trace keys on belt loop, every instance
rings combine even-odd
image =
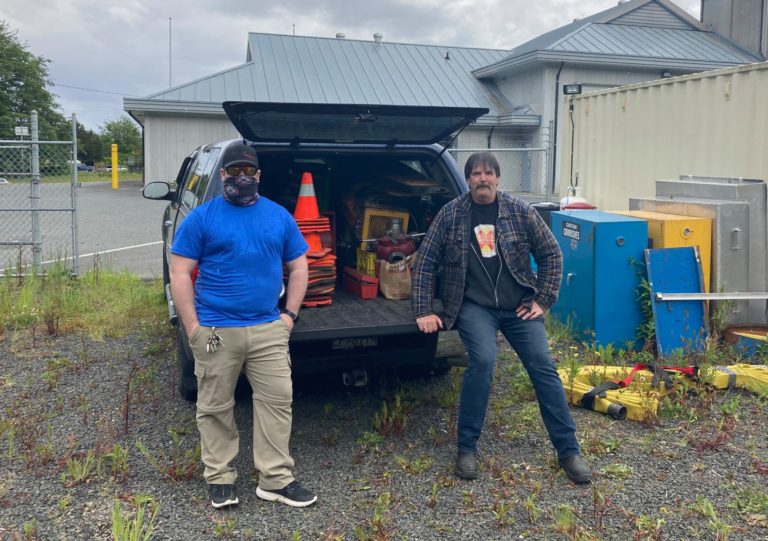
[[[212,327],[211,333],[207,341],[206,349],[208,353],[214,353],[218,350],[219,346],[226,347],[223,340],[216,332],[216,328]]]

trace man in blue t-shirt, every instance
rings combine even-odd
[[[173,241],[170,274],[172,295],[194,354],[198,391],[196,421],[201,438],[201,457],[205,466],[204,475],[214,509],[239,504],[234,488],[237,472],[231,464],[239,451],[239,437],[233,414],[235,385],[243,369],[253,389],[253,450],[255,466],[259,473],[258,497],[296,507],[312,505],[318,499],[311,491],[299,485],[292,475],[294,462],[289,453],[289,442],[292,422],[292,382],[288,344],[308,283],[307,245],[294,219],[283,207],[258,194],[260,172],[257,155],[251,146],[238,142],[224,149],[221,172],[223,194],[192,210],[180,226]],[[280,313],[278,303],[283,284],[283,265],[288,275],[285,309]],[[198,273],[195,281],[192,275],[197,267]]]

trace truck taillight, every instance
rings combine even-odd
[[[199,266],[195,266],[191,274],[191,279],[194,286],[199,273]]]

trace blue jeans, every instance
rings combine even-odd
[[[543,317],[524,321],[516,315],[514,311],[485,308],[464,300],[457,319],[457,328],[469,356],[469,364],[464,376],[460,399],[458,426],[458,452],[476,452],[478,440],[484,424],[492,379],[497,357],[496,335],[499,329],[519,357],[533,384],[543,422],[560,459],[579,454],[580,450],[575,436],[575,425],[571,416],[563,387],[549,352]]]

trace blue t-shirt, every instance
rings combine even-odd
[[[230,203],[220,196],[192,210],[179,227],[173,242],[171,253],[198,261],[199,272],[195,285],[195,305],[200,323],[206,326],[239,327],[265,323],[279,319],[278,302],[283,280],[283,263],[294,260],[307,252],[308,246],[292,216],[282,207],[262,196],[252,206],[240,207]]]

